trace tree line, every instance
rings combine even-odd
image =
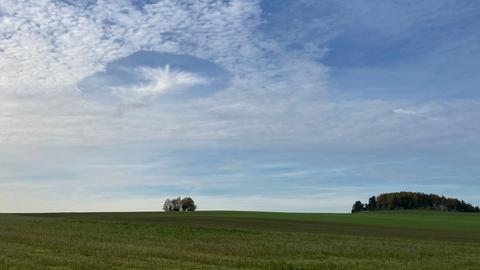
[[[181,197],[177,197],[179,198],[170,199],[166,199],[163,208],[164,211],[195,211],[197,207],[191,197],[186,197],[182,199]]]
[[[414,209],[429,210],[448,211],[471,212],[480,212],[480,209],[477,205],[476,207],[463,201],[455,198],[450,198],[433,194],[428,194],[416,192],[396,192],[392,193],[386,193],[370,197],[367,204],[360,201],[355,202],[352,208],[352,213],[363,211],[392,210],[403,210]]]

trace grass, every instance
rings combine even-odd
[[[420,211],[383,212],[350,214],[322,214],[243,212],[218,212],[174,213],[71,213],[49,214],[0,214],[0,269],[270,269],[275,270],[280,269],[480,269],[480,214],[447,213]]]

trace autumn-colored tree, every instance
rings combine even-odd
[[[194,202],[192,198],[190,197],[184,197],[181,202],[181,206],[183,211],[195,211],[197,207]]]

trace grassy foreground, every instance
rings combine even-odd
[[[480,269],[480,214],[445,213],[414,211],[410,212],[385,212],[350,214],[310,214],[246,212],[146,213],[77,213],[55,214],[0,214],[0,269],[273,269]]]

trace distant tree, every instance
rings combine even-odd
[[[164,211],[195,211],[197,207],[191,197],[186,197],[182,199],[181,197],[177,197],[179,198],[170,199],[166,199],[163,208]]]
[[[178,198],[176,198],[172,200],[173,208],[171,211],[181,211],[182,205],[182,200],[179,196]]]
[[[352,211],[350,212],[354,213],[359,212],[364,210],[364,203],[363,205],[361,201],[356,201],[352,208]]]
[[[367,209],[370,211],[374,211],[376,208],[376,200],[375,196],[373,196],[369,198],[369,203],[368,201]]]
[[[170,199],[166,199],[164,203],[163,210],[166,211],[173,211],[173,204],[171,200]]]
[[[391,210],[414,209],[434,210],[443,211],[479,212],[480,212],[479,208],[455,198],[447,198],[444,196],[414,192],[406,192],[402,192],[386,193],[371,197],[368,204],[364,208],[371,211],[374,210]],[[360,205],[357,201],[352,209],[352,212],[356,211],[356,212],[364,210]]]
[[[186,197],[182,199],[181,203],[181,207],[183,211],[195,211],[197,207],[194,202],[192,198],[190,197]]]

